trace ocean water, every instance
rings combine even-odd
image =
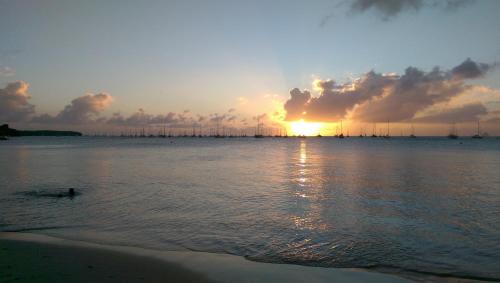
[[[451,140],[444,138],[400,138],[384,139],[362,138],[253,139],[146,138],[140,139],[92,137],[22,137],[0,142],[0,231],[25,231],[94,242],[169,250],[193,250],[240,255],[258,261],[332,267],[356,267],[400,274],[416,279],[441,278],[446,276],[482,279],[500,279],[500,139],[492,138],[477,140],[466,138]],[[63,195],[69,188],[76,188],[77,195],[71,198]]]

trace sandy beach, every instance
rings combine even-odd
[[[70,245],[70,242],[64,241],[59,244],[38,241],[42,239],[32,235],[29,237],[36,241],[29,241],[24,235],[1,235],[0,246],[0,281],[5,282],[109,282],[214,282],[204,276],[188,270],[176,264],[149,257],[132,254],[118,251],[83,245]]]
[[[369,272],[363,270],[311,267],[283,264],[274,264],[254,262],[238,256],[198,252],[156,251],[133,247],[111,246],[56,238],[42,235],[23,233],[0,233],[0,281],[5,282],[307,282],[408,282],[408,280],[391,275]]]

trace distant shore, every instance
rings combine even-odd
[[[371,272],[355,269],[345,269],[312,267],[284,264],[276,264],[253,262],[238,256],[198,252],[178,251],[158,251],[132,247],[113,246],[61,239],[42,235],[23,233],[10,233],[2,232],[0,236],[0,281],[7,282],[18,280],[22,282],[206,282],[411,282],[406,279],[391,275]]]
[[[0,136],[5,137],[11,137],[34,136],[82,136],[82,133],[74,131],[68,131],[46,130],[19,130],[11,128],[10,128],[8,124],[2,124],[4,125],[0,125]]]

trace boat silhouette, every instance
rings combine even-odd
[[[385,135],[384,134],[383,138],[387,138],[386,139],[391,137],[390,134],[390,123],[388,119],[387,124],[387,131]]]
[[[257,138],[262,138],[264,137],[263,132],[263,126],[264,124],[260,122],[260,118],[257,118],[257,124],[256,131],[254,137]]]
[[[339,133],[338,138],[344,138],[343,131],[342,119],[340,122],[340,135]]]
[[[450,139],[458,139],[458,136],[456,128],[455,123],[453,123],[451,128],[450,132],[447,137]]]
[[[477,139],[481,139],[484,137],[480,135],[480,123],[478,120],[477,125],[477,132],[476,134],[472,136],[472,138]]]
[[[416,138],[415,134],[414,133],[414,127],[412,122],[411,127],[411,134],[408,136],[411,138]]]
[[[377,137],[376,132],[376,123],[374,123],[372,130],[372,135],[371,136],[372,138],[376,138]]]

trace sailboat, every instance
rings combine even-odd
[[[223,133],[221,136],[219,131],[220,129],[220,121],[221,120],[217,119],[216,124],[216,132],[214,136],[216,138],[222,138],[226,137],[224,135],[224,126],[223,129]]]
[[[339,122],[341,122],[340,127],[340,136],[339,134],[338,138],[344,138],[342,126],[342,120]]]
[[[386,138],[390,138],[390,126],[389,122],[390,123],[388,119],[387,124],[387,132],[385,136],[383,137]]]
[[[374,123],[372,132],[372,136],[370,137],[375,138],[377,137],[376,132],[376,123]]]
[[[456,129],[455,123],[453,123],[452,126],[451,130],[447,137],[450,139],[457,139],[458,137]]]
[[[197,125],[193,124],[192,133],[191,137],[196,137],[197,136],[196,133],[196,126]]]
[[[478,119],[477,126],[477,132],[476,134],[472,136],[472,138],[476,139],[480,139],[484,138],[480,135],[480,126],[479,122],[480,123]]]
[[[264,137],[262,133],[262,131],[263,123],[260,122],[260,118],[258,118],[257,121],[257,125],[256,132],[254,136],[256,138],[262,138]]]
[[[162,138],[166,138],[166,128],[164,125],[163,128],[162,132],[159,136]]]
[[[364,133],[363,127],[360,127],[359,137],[362,138],[364,137],[363,133]]]
[[[416,138],[416,137],[414,133],[414,127],[412,122],[411,127],[411,133],[409,137],[412,138]]]

